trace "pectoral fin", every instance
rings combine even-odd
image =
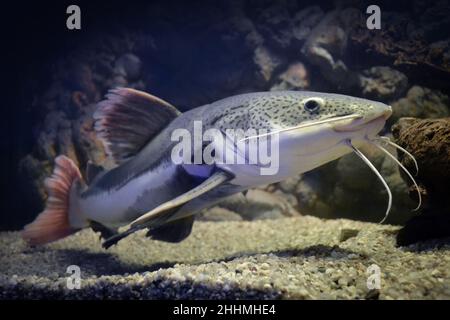
[[[218,171],[206,180],[199,185],[193,189],[169,201],[164,203],[141,216],[130,224],[130,227],[133,228],[143,225],[147,222],[163,214],[168,211],[178,207],[193,199],[198,197],[203,194],[215,188],[231,178],[227,173],[222,171]]]

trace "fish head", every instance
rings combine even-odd
[[[280,92],[264,98],[267,103],[263,103],[256,99],[252,112],[259,116],[251,118],[261,119],[250,124],[258,130],[263,129],[269,134],[264,133],[244,138],[249,143],[243,146],[237,144],[233,146],[235,154],[248,160],[249,156],[248,152],[251,139],[260,141],[265,138],[266,142],[258,146],[258,155],[264,154],[264,150],[260,150],[261,147],[268,148],[268,155],[277,168],[272,175],[256,177],[268,164],[260,161],[252,164],[230,165],[221,165],[224,169],[235,174],[237,184],[257,185],[261,183],[270,183],[280,181],[290,176],[311,170],[351,152],[346,142],[350,140],[355,145],[363,144],[367,139],[373,139],[383,128],[392,111],[390,106],[382,103],[365,99],[343,95],[311,92]]]
[[[294,137],[300,138],[308,132],[307,128],[310,128],[310,132],[317,134],[318,144],[326,147],[327,143],[321,138],[320,134],[326,132],[331,131],[336,139],[331,140],[356,140],[375,137],[382,130],[387,119],[392,115],[392,107],[380,102],[360,98],[337,94],[316,93],[312,92],[299,93],[297,104],[300,111],[299,119],[286,117],[280,127],[280,133],[292,131]],[[290,138],[287,134],[284,138]],[[291,107],[295,108],[295,104]]]

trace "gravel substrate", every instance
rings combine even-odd
[[[433,241],[401,248],[395,246],[395,235],[399,227],[343,220],[322,220],[312,217],[297,217],[273,220],[214,222],[196,222],[191,237],[178,244],[170,244],[146,239],[143,232],[134,234],[107,251],[102,249],[97,235],[90,230],[85,230],[65,239],[43,247],[30,248],[24,243],[17,232],[5,232],[0,234],[0,299],[30,298],[35,299],[153,299],[170,298],[205,299],[265,299],[269,298],[300,299],[450,299],[450,240]],[[367,289],[367,268],[373,264],[379,265],[381,272],[381,290]],[[81,289],[67,289],[68,265],[78,265],[81,271]]]

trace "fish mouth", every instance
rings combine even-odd
[[[362,129],[369,127],[373,125],[382,124],[384,125],[386,121],[392,114],[391,108],[383,110],[382,114],[378,113],[377,115],[366,117],[361,116],[360,118],[352,119],[339,124],[333,125],[333,130],[337,132],[352,132],[359,131]]]

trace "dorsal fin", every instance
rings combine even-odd
[[[122,163],[139,152],[142,147],[162,130],[164,127],[181,113],[173,106],[163,100],[144,92],[129,88],[119,88],[110,90],[106,96],[106,99],[100,102],[94,116],[95,123],[94,128],[98,137],[102,140],[103,144],[108,155],[118,164]]]

